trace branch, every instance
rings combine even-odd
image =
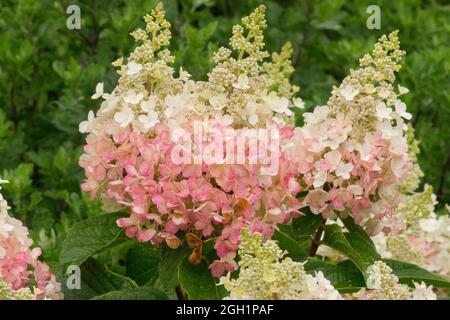
[[[326,220],[326,219],[322,217],[322,221],[318,228],[316,232],[309,251],[309,255],[310,257],[314,257],[316,254],[320,244],[320,242],[325,224]]]
[[[185,294],[180,285],[178,285],[175,289],[177,296],[179,300],[188,300]]]

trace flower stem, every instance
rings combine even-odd
[[[185,294],[180,285],[178,285],[175,289],[177,296],[179,300],[187,300],[187,298]]]
[[[326,220],[326,219],[322,217],[322,219],[321,223],[316,231],[315,235],[310,247],[309,254],[310,257],[314,257],[316,254],[320,244],[320,242],[325,224]]]

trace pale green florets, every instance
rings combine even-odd
[[[1,279],[0,280],[0,300],[34,300],[35,296],[31,291],[29,288],[24,288],[17,290],[12,289],[11,285]]]
[[[434,195],[432,186],[426,184],[423,191],[414,193],[410,195],[406,195],[404,199],[397,210],[398,216],[404,217],[408,234],[414,235],[420,230],[419,223],[420,219],[425,219],[429,217],[434,211],[435,206],[437,203],[435,193]]]
[[[260,5],[253,13],[241,19],[243,26],[237,25],[233,27],[233,35],[230,40],[230,46],[239,53],[238,60],[242,59],[245,54],[257,61],[261,60],[268,56],[267,52],[263,50],[264,46],[264,39],[263,32],[267,25],[265,18],[266,7],[264,5]],[[246,28],[248,34],[244,35]]]
[[[408,172],[407,176],[403,182],[399,186],[399,191],[405,194],[411,193],[418,189],[422,178],[424,174],[420,167],[418,163],[418,155],[420,152],[419,144],[421,143],[415,138],[415,131],[412,125],[409,122],[406,136],[408,145],[408,152],[409,158],[413,165],[413,168]]]
[[[425,260],[419,248],[413,247],[407,237],[403,235],[393,236],[395,235],[388,235],[386,241],[386,246],[387,250],[392,254],[392,258],[402,261],[415,264],[420,266],[424,266]]]
[[[233,122],[227,122],[235,129],[254,127],[265,127],[274,121],[282,125],[294,123],[294,114],[290,108],[296,107],[303,108],[303,103],[300,98],[292,99],[293,95],[298,91],[298,87],[290,84],[289,78],[293,71],[290,59],[293,51],[290,44],[286,44],[279,53],[273,53],[271,61],[264,61],[270,54],[264,50],[264,41],[263,32],[267,25],[265,18],[265,6],[261,5],[247,17],[242,19],[242,25],[234,26],[229,48],[220,48],[214,56],[216,66],[208,73],[208,81],[194,81],[186,71],[180,68],[178,77],[175,76],[175,71],[171,65],[174,59],[167,47],[171,38],[170,23],[165,19],[163,6],[160,2],[144,19],[147,27],[133,31],[131,35],[140,43],[127,59],[119,58],[113,63],[120,77],[117,85],[111,93],[105,93],[103,83],[98,83],[93,99],[103,98],[100,110],[89,119],[80,124],[80,132],[85,133],[99,133],[101,128],[108,127],[109,132],[119,132],[130,126],[138,132],[147,133],[158,122],[168,123],[171,128],[176,128],[188,119],[215,120],[224,116]]]
[[[398,63],[406,52],[400,50],[398,35],[398,31],[394,31],[388,36],[383,35],[375,45],[372,53],[366,55],[360,59],[360,68],[354,70],[350,70],[350,75],[344,79],[340,87],[334,87],[330,98],[327,104],[332,112],[336,114],[341,113],[345,115],[352,125],[352,137],[360,142],[364,137],[366,132],[372,132],[376,131],[379,117],[376,108],[379,103],[384,103],[386,107],[393,107],[398,100],[392,85],[395,79],[395,73],[401,69]],[[397,127],[403,125],[402,118],[398,116],[393,118],[397,122]]]
[[[285,257],[286,253],[278,247],[277,243],[273,240],[263,241],[262,235],[258,233],[249,234],[248,229],[243,229],[241,233],[241,243],[239,247],[239,254],[240,258],[239,265],[239,277],[236,279],[230,279],[230,274],[221,278],[221,283],[230,293],[229,299],[252,299],[263,300],[278,299],[282,300],[293,299],[340,299],[339,294],[321,272],[313,276],[306,273],[302,263],[296,262],[289,257]]]
[[[360,292],[356,295],[365,296],[371,299],[380,300],[419,300],[426,299],[435,300],[436,296],[432,290],[432,286],[428,287],[423,283],[421,284],[414,283],[416,289],[410,289],[407,285],[399,283],[399,278],[394,274],[392,269],[387,264],[382,261],[377,261],[367,269],[367,288],[370,290]]]

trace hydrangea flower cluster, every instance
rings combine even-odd
[[[390,227],[384,221],[385,217],[394,215],[397,204],[399,184],[404,181],[412,166],[408,152],[407,127],[404,122],[412,117],[406,110],[406,105],[398,98],[408,90],[399,86],[398,93],[394,91],[395,72],[401,68],[398,62],[405,53],[399,49],[398,32],[393,32],[388,36],[382,36],[371,54],[365,55],[360,61],[360,69],[352,70],[339,87],[334,87],[327,105],[316,107],[313,112],[304,113],[305,125],[295,129],[292,147],[292,155],[300,160],[299,169],[302,190],[308,190],[303,199],[303,205],[309,206],[314,213],[320,213],[326,218],[333,217],[337,213],[342,216],[352,215],[356,223],[361,224],[371,234],[375,234],[385,227]]]
[[[98,113],[90,112],[87,120],[80,124],[80,131],[88,134],[80,164],[85,170],[86,180],[81,189],[103,199],[106,212],[128,209],[130,215],[116,221],[129,237],[134,237],[143,242],[151,241],[155,246],[164,241],[170,248],[179,248],[186,233],[193,233],[204,240],[214,239],[218,259],[210,266],[215,277],[236,268],[234,257],[240,241],[240,230],[245,226],[270,238],[277,224],[290,222],[292,218],[301,215],[299,209],[308,206],[315,213],[330,218],[349,214],[371,234],[393,227],[391,222],[398,204],[398,193],[413,167],[410,159],[406,121],[412,117],[399,97],[408,90],[399,86],[398,92],[394,91],[395,74],[400,68],[398,63],[404,53],[399,47],[397,32],[382,37],[372,52],[361,59],[359,69],[352,71],[339,87],[335,87],[327,104],[304,114],[305,126],[294,129],[292,108],[303,108],[303,101],[293,96],[299,89],[288,82],[293,70],[290,60],[292,49],[289,42],[268,61],[269,53],[264,50],[265,7],[261,6],[234,28],[229,48],[220,48],[214,58],[216,65],[208,75],[208,81],[195,81],[181,68],[177,76],[170,65],[174,60],[166,46],[170,39],[170,23],[165,19],[163,7],[160,3],[150,14],[145,16],[146,28],[133,31],[132,36],[141,43],[124,62],[123,57],[113,63],[120,77],[112,93],[105,93],[103,83],[98,83],[93,99],[103,98]],[[279,133],[278,170],[272,175],[261,175],[261,164],[231,164],[227,162],[234,152],[226,153],[223,162],[209,163],[202,160],[179,164],[172,159],[181,145],[183,150],[191,148],[190,141],[194,142],[194,157],[202,152],[199,146],[209,143],[217,131],[236,130],[234,135],[226,136],[225,142],[236,141],[250,129],[276,129]],[[197,137],[194,122],[199,120],[208,123],[203,126],[204,135]],[[240,152],[249,158],[262,156],[247,147]],[[271,144],[269,154],[275,151]]]
[[[297,90],[286,80],[292,71],[289,59],[292,50],[287,44],[279,54],[274,54],[271,62],[261,62],[268,55],[263,49],[262,30],[265,26],[263,5],[242,21],[248,33],[243,37],[244,28],[240,25],[234,28],[230,44],[237,54],[236,58],[231,56],[231,51],[222,47],[216,55],[217,66],[209,73],[209,82],[194,82],[186,71],[180,70],[178,78],[174,77],[174,69],[167,64],[173,61],[169,51],[162,48],[168,44],[170,37],[169,24],[166,20],[161,3],[145,18],[146,31],[139,29],[131,34],[143,44],[135,49],[125,64],[122,58],[115,62],[120,78],[112,93],[104,93],[103,84],[99,83],[93,98],[104,98],[98,113],[89,112],[88,120],[80,123],[80,131],[88,134],[80,164],[85,170],[86,180],[81,189],[103,198],[107,212],[129,208],[130,216],[118,220],[117,224],[126,230],[126,234],[143,242],[150,241],[156,245],[164,241],[171,249],[182,245],[183,232],[191,232],[204,239],[216,237],[215,248],[220,259],[211,265],[214,274],[219,275],[231,266],[229,256],[237,250],[241,228],[246,225],[270,238],[277,223],[286,223],[298,214],[299,203],[295,197],[300,188],[294,177],[297,173],[296,162],[289,159],[283,152],[276,158],[279,163],[276,175],[260,175],[261,164],[207,163],[201,161],[194,163],[176,163],[173,158],[176,147],[193,140],[195,146],[207,144],[216,130],[236,129],[236,135],[226,136],[226,141],[239,139],[246,129],[264,124],[278,130],[282,146],[292,137],[292,127],[287,126],[286,117],[292,114],[288,107],[291,95]],[[195,135],[194,122],[198,120],[208,121],[201,137]],[[248,146],[240,152],[247,156],[254,156]],[[246,108],[252,111],[247,115],[241,111]],[[224,157],[233,156],[233,150]],[[183,135],[177,135],[181,128]]]
[[[306,273],[302,263],[293,261],[290,257],[285,257],[286,253],[281,250],[275,241],[271,240],[264,241],[263,236],[259,233],[250,233],[249,229],[243,228],[241,234],[241,242],[239,246],[239,276],[235,279],[230,279],[230,273],[220,279],[220,283],[231,293],[226,299],[235,300],[268,300],[272,299],[281,300],[330,300],[343,299],[339,293],[324,276],[321,270],[314,275]]]
[[[426,185],[424,191],[411,194],[406,196],[400,207],[405,214],[409,227],[398,233],[391,233],[387,234],[381,233],[372,238],[381,256],[385,258],[393,258],[401,261],[410,262],[417,264],[432,272],[438,272],[445,275],[450,276],[450,220],[448,215],[438,215],[434,212],[435,198],[431,186]]]
[[[51,273],[48,265],[38,260],[41,253],[41,248],[32,248],[33,243],[28,234],[28,229],[18,220],[9,216],[8,211],[9,207],[6,201],[0,193],[0,299],[62,299],[61,288],[54,275]],[[29,287],[33,281],[36,284],[32,291]]]
[[[400,284],[398,277],[393,274],[391,268],[382,261],[377,261],[367,269],[368,276],[367,283],[367,289],[364,289],[349,297],[351,297],[363,300],[436,300],[436,295],[433,291],[432,285],[427,287],[425,283],[417,284],[419,283],[414,283],[415,288],[413,290],[404,284]]]

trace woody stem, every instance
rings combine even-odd
[[[316,254],[320,244],[320,242],[323,232],[326,220],[326,219],[322,217],[322,219],[321,223],[316,231],[315,235],[310,247],[309,254],[310,257],[314,257]]]
[[[180,285],[178,285],[175,289],[178,299],[179,300],[187,300],[187,298],[184,291],[182,289]]]

